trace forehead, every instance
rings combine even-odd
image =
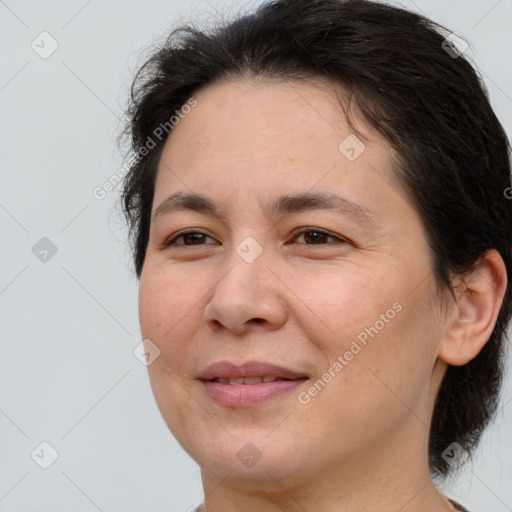
[[[254,142],[264,138],[275,137],[280,139],[275,142],[282,142],[284,134],[290,142],[302,139],[306,136],[318,143],[320,139],[332,136],[339,137],[357,130],[359,138],[383,145],[387,144],[378,133],[373,130],[363,121],[353,97],[342,87],[324,79],[291,80],[239,78],[235,80],[215,82],[204,87],[194,94],[197,105],[173,130],[169,139],[186,128],[188,134],[193,129],[195,135],[199,135],[203,143],[213,140],[231,146],[229,137],[236,138],[239,143],[241,137],[255,137]],[[218,124],[221,129],[211,130],[212,124]],[[293,151],[298,152],[301,148],[290,146]],[[350,117],[350,127],[347,121],[347,110]],[[191,124],[190,119],[194,119],[196,123]]]
[[[373,166],[383,173],[391,174],[393,151],[387,142],[361,120],[354,108],[350,108],[350,124],[346,121],[347,95],[340,87],[324,81],[256,81],[249,78],[230,82],[216,82],[205,87],[193,95],[198,104],[173,128],[164,146],[158,172],[157,187],[161,179],[179,178],[184,173],[197,185],[220,180],[227,174],[231,185],[254,184],[263,180],[269,184],[290,180],[292,172],[294,183],[302,182],[302,186],[313,186],[312,180],[319,180],[334,166],[345,173],[347,179],[354,173],[365,174]],[[347,156],[358,157],[351,160]]]

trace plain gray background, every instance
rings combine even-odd
[[[173,26],[190,19],[206,23],[220,12],[231,16],[244,6],[255,6],[259,2],[158,0],[140,1],[48,1],[0,0],[1,61],[0,66],[0,157],[1,171],[0,196],[1,248],[0,295],[2,354],[0,361],[0,512],[55,511],[186,511],[203,500],[199,469],[173,438],[161,418],[151,393],[146,368],[132,353],[140,341],[137,306],[137,282],[133,276],[122,219],[116,209],[118,188],[99,201],[93,195],[94,188],[102,185],[123,163],[114,142],[120,130],[130,80],[150,45],[162,39]],[[450,27],[471,44],[466,53],[481,70],[496,112],[510,136],[512,132],[512,76],[510,60],[512,51],[512,0],[417,0],[400,3]],[[474,511],[503,512],[512,510],[512,389],[509,371],[497,420],[486,432],[472,465],[444,490]],[[53,448],[59,455],[47,469],[40,468],[54,459]],[[58,50],[43,59],[54,44]]]

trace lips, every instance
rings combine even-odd
[[[206,395],[219,405],[230,408],[241,408],[262,406],[279,397],[289,396],[292,391],[304,386],[309,378],[304,373],[268,363],[252,361],[239,365],[234,364],[228,361],[222,361],[211,365],[202,371],[198,378]]]
[[[240,365],[236,365],[228,361],[222,361],[213,364],[204,369],[198,377],[198,380],[218,382],[224,384],[237,385],[244,384],[249,385],[264,382],[272,382],[278,380],[298,380],[308,378],[305,374],[300,372],[271,364],[257,361],[251,361]]]

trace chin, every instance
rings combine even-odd
[[[220,437],[208,436],[209,442],[198,444],[196,439],[188,439],[182,446],[193,459],[198,463],[200,467],[220,481],[229,475],[229,482],[237,482],[237,485],[247,490],[274,492],[282,492],[282,485],[294,486],[300,484],[298,470],[306,468],[311,472],[311,464],[306,464],[305,460],[314,461],[314,453],[308,454],[297,453],[296,447],[301,443],[292,442],[289,436],[287,444],[281,439],[272,439],[268,430],[258,432],[252,429],[243,431],[231,432],[231,436],[224,432]]]

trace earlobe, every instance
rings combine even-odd
[[[507,285],[507,276],[505,264],[498,251],[493,249],[485,253],[479,261],[474,270],[459,277],[460,283],[455,289],[457,303],[452,306],[452,311],[448,318],[438,356],[442,360],[451,365],[458,366],[463,365],[475,358],[489,339],[493,331],[503,300]]]

